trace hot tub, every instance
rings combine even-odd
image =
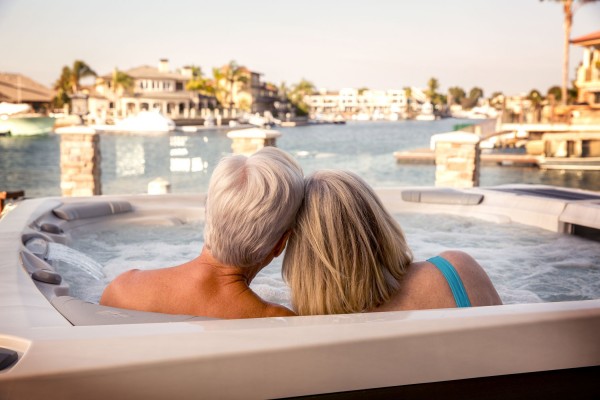
[[[60,275],[30,243],[34,240],[52,243],[69,243],[73,231],[113,229],[133,224],[178,224],[203,220],[204,195],[150,195],[83,198],[51,198],[26,200],[0,221],[0,392],[0,398],[106,398],[110,396],[151,399],[176,398],[271,398],[316,395],[367,397],[411,395],[457,397],[466,393],[496,398],[529,393],[533,396],[587,394],[599,390],[596,382],[600,367],[600,300],[505,305],[489,307],[325,316],[276,318],[241,320],[218,320],[197,316],[155,314],[105,307],[75,298]],[[515,185],[459,191],[429,188],[390,188],[377,190],[391,213],[454,214],[500,223],[515,222],[558,232],[580,234],[594,239],[600,228],[600,197],[596,193],[539,186]]]

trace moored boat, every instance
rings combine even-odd
[[[150,111],[143,111],[138,114],[127,118],[112,125],[98,125],[92,126],[96,131],[101,132],[147,133],[165,133],[173,131],[176,129],[175,123],[170,119],[158,112]]]
[[[0,105],[0,134],[16,136],[28,136],[46,134],[52,132],[55,122],[55,118],[37,113],[31,113],[31,107],[27,104],[17,104],[2,102]]]

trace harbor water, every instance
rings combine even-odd
[[[397,164],[392,152],[429,147],[431,135],[452,130],[455,125],[470,122],[465,120],[443,119],[435,121],[354,122],[343,125],[313,125],[290,128],[279,128],[283,135],[277,142],[277,146],[293,154],[298,160],[306,173],[325,168],[347,169],[357,173],[373,186],[433,186],[435,178],[435,167],[431,165],[417,165]],[[220,158],[231,152],[231,140],[226,136],[227,130],[202,130],[195,133],[176,132],[157,135],[103,134],[100,141],[102,160],[102,194],[132,194],[145,193],[149,182],[158,177],[168,180],[174,193],[197,193],[206,191],[211,173]],[[25,190],[27,197],[60,196],[60,135],[52,135],[35,137],[0,137],[0,190]],[[480,186],[491,186],[514,183],[544,184],[600,191],[600,171],[544,171],[534,167],[486,166],[481,167]]]

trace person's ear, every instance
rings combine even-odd
[[[282,253],[286,246],[288,240],[291,233],[291,230],[287,230],[277,243],[274,249],[274,257],[277,257]]]

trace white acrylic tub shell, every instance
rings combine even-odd
[[[121,323],[119,309],[98,309],[105,313],[114,312],[115,325],[74,326],[55,309],[20,264],[19,255],[23,248],[22,235],[36,231],[31,227],[58,205],[80,202],[129,201],[134,211],[113,216],[69,221],[65,226],[109,224],[128,219],[143,220],[169,217],[186,221],[203,219],[203,196],[189,195],[142,196],[101,196],[92,198],[46,199],[26,200],[0,221],[0,347],[16,351],[19,357],[17,362],[0,373],[0,399],[131,398],[155,399],[174,398],[272,398],[320,394],[556,370],[600,366],[600,300],[347,315],[230,320],[200,320],[154,323]],[[401,194],[409,189],[378,189],[379,194],[391,212],[452,213],[499,221],[514,221],[557,231],[569,231],[569,224],[561,219],[562,213],[581,222],[575,209],[587,206],[598,213],[597,200],[563,200],[481,189],[460,192],[484,196],[479,204],[435,204],[435,196],[423,199],[428,203],[404,201]],[[588,218],[593,225],[599,220],[596,214]],[[414,188],[419,192],[438,189]]]

